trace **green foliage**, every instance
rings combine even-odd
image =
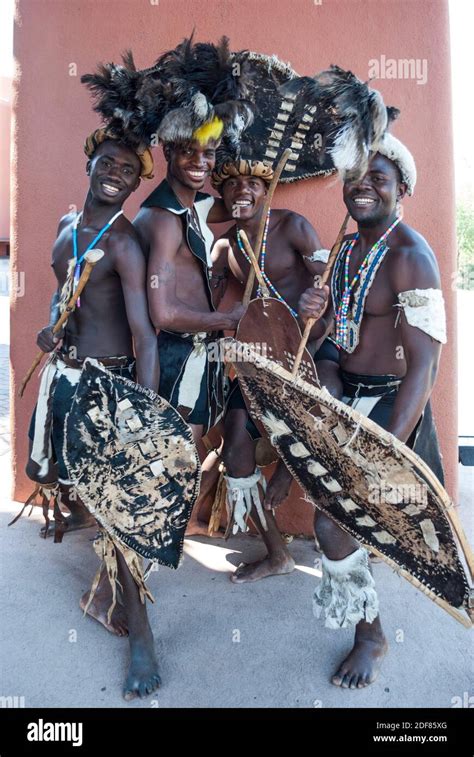
[[[469,203],[459,203],[456,209],[456,225],[457,247],[458,269],[459,273],[458,280],[458,287],[464,289],[474,289],[474,205]]]

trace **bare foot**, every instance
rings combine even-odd
[[[201,521],[195,520],[197,521],[190,520],[185,533],[185,537],[195,536],[197,535],[202,536],[206,536],[210,538],[223,538],[224,532],[220,529],[216,532],[210,534],[208,531],[208,524]]]
[[[72,515],[65,518],[66,524],[65,534],[67,533],[92,527],[97,525],[97,521],[89,512],[87,516],[79,515]],[[47,537],[54,536],[55,530],[55,525],[54,521],[51,521],[48,529]],[[45,537],[46,529],[46,525],[40,529],[40,536]]]
[[[292,557],[289,555],[276,559],[268,556],[261,560],[247,564],[243,564],[230,576],[230,580],[234,583],[242,583],[256,581],[269,576],[276,575],[281,575],[291,573],[294,569],[295,563]]]
[[[357,626],[354,647],[342,663],[331,681],[334,685],[349,689],[363,688],[374,682],[377,677],[382,661],[388,649],[387,641],[381,629],[367,632],[367,627],[371,625],[363,622],[364,630],[360,631]]]
[[[108,622],[107,615],[111,602],[111,594],[101,593],[97,591],[88,609],[86,614],[101,623],[109,632],[119,636],[128,636],[128,627],[126,614],[123,605],[117,601],[117,603],[112,614],[110,623]],[[80,600],[80,608],[84,611],[88,600],[90,592],[86,592]]]
[[[134,698],[138,697],[142,698],[152,693],[161,685],[161,681],[158,671],[158,666],[154,649],[153,637],[151,633],[147,633],[143,636],[130,641],[131,660],[128,674],[123,687],[123,698],[128,701]]]

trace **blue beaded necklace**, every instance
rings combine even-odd
[[[260,270],[263,278],[268,287],[277,299],[285,304],[295,318],[298,318],[298,313],[293,309],[288,304],[273,285],[265,271],[266,246],[270,217],[270,210],[269,208],[265,224],[261,250],[261,260],[259,264]],[[239,249],[251,266],[250,259],[246,252],[240,237],[240,230],[237,228],[237,241]],[[260,286],[257,289],[257,296],[262,297],[263,295]]]
[[[349,282],[349,270],[351,255],[356,243],[360,237],[358,232],[347,245],[344,263],[344,285],[339,304],[335,312],[336,329],[335,340],[340,347],[344,348],[348,345],[349,329],[349,319],[348,315],[352,293],[362,274],[369,264],[374,254],[378,252],[391,232],[401,221],[401,215],[395,219],[395,220],[374,244],[364,258],[351,282]]]
[[[81,265],[87,252],[94,248],[96,244],[102,237],[105,233],[112,225],[119,216],[123,214],[123,210],[120,210],[108,221],[89,245],[82,255],[79,258],[78,256],[77,228],[83,212],[77,214],[73,226],[73,251],[75,262],[73,282],[73,293],[76,289],[80,278],[81,270]],[[80,297],[77,302],[77,304],[80,308]]]

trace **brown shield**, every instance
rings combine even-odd
[[[255,298],[250,302],[247,310],[240,322],[237,331],[236,338],[240,344],[249,346],[255,352],[276,362],[288,371],[292,369],[297,349],[301,339],[301,330],[296,320],[292,315],[285,304],[274,298]],[[277,452],[269,442],[267,432],[258,417],[251,416],[253,421],[262,435],[256,446],[256,460],[258,465],[263,467],[276,461],[279,456]],[[309,352],[305,348],[300,370],[308,382],[319,385],[316,368]],[[241,385],[243,396],[250,413],[250,399],[246,396],[245,387]],[[245,359],[245,351],[236,354],[236,362],[241,358]]]

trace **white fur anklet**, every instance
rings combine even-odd
[[[256,508],[261,524],[265,531],[268,529],[260,497],[259,484],[261,485],[264,492],[266,491],[266,481],[260,470],[257,468],[253,475],[241,478],[234,478],[226,475],[227,491],[226,499],[228,519],[232,524],[232,533],[235,534],[240,530],[244,532],[248,530],[247,521],[253,506]]]
[[[313,605],[314,613],[319,618],[324,611],[325,627],[336,629],[355,625],[361,620],[371,623],[377,617],[379,610],[378,597],[374,587],[375,583],[369,568],[368,553],[366,549],[360,548],[342,560],[329,560],[324,554],[322,558],[322,579],[321,583],[314,592]]]

